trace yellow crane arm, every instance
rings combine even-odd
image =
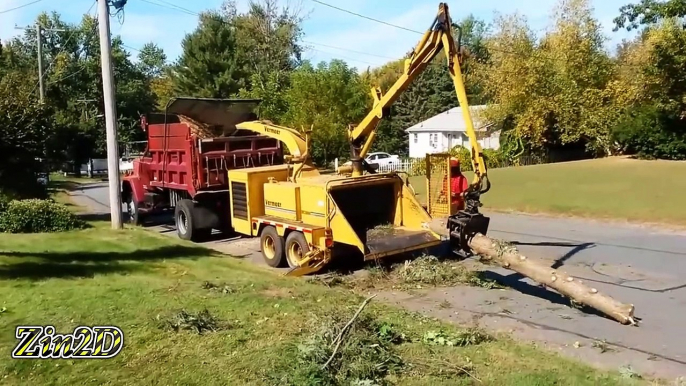
[[[246,121],[235,125],[239,129],[246,130],[264,135],[281,141],[286,147],[291,156],[293,157],[295,162],[299,159],[308,155],[307,139],[299,132],[292,128],[276,125],[268,121]]]
[[[248,121],[236,124],[237,128],[261,134],[281,141],[286,147],[289,154],[284,157],[286,163],[296,165],[291,174],[290,177],[293,182],[301,175],[319,175],[318,171],[311,162],[309,154],[309,132],[306,132],[304,137],[300,132],[295,129],[283,126],[276,125],[269,121]]]
[[[375,137],[378,124],[382,118],[388,114],[390,106],[411,83],[443,49],[447,58],[449,72],[454,84],[457,96],[467,127],[467,132],[472,148],[471,160],[475,173],[474,184],[480,184],[486,173],[486,168],[481,147],[478,142],[469,108],[460,65],[462,56],[452,34],[452,24],[447,3],[440,3],[438,13],[432,24],[405,62],[403,73],[384,95],[378,87],[372,88],[372,95],[374,99],[373,108],[359,124],[351,127],[348,133],[353,152],[353,175],[362,175],[361,161],[370,150]]]

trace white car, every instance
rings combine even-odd
[[[375,152],[373,153],[369,153],[365,159],[368,164],[373,165],[377,165],[382,170],[392,170],[395,166],[400,164],[400,159],[398,155],[392,155],[388,153],[382,152]],[[344,165],[351,165],[351,161],[347,161]]]
[[[370,154],[364,159],[370,164],[376,164],[383,168],[392,166],[400,163],[399,155],[392,155],[388,153],[382,152],[375,152]]]

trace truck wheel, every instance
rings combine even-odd
[[[279,236],[274,226],[265,226],[260,233],[260,244],[263,257],[265,261],[270,267],[277,268],[283,266],[284,258],[284,242],[283,238]]]
[[[197,222],[195,218],[196,216],[195,204],[190,200],[185,199],[178,202],[175,208],[175,221],[178,237],[184,240],[199,241],[208,237],[211,233],[211,229],[201,229],[196,226]]]
[[[292,268],[299,267],[301,262],[310,249],[305,237],[301,232],[297,231],[293,231],[287,236],[285,245],[286,251],[286,257],[289,267]]]
[[[127,221],[131,224],[136,225],[140,225],[142,222],[142,220],[138,205],[132,195],[127,202]]]

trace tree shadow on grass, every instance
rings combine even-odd
[[[0,279],[15,279],[20,278],[38,280],[52,278],[87,277],[92,277],[99,274],[123,273],[150,269],[149,265],[139,263],[179,258],[194,259],[205,257],[218,256],[217,252],[201,247],[173,246],[165,246],[158,248],[144,249],[122,252],[118,251],[104,252],[28,252],[0,251],[0,256],[31,260],[17,263],[4,264],[0,266]]]
[[[85,264],[83,263],[62,263],[40,262],[24,262],[0,267],[0,279],[19,279],[40,280],[56,278],[91,278],[98,275],[109,274],[122,274],[137,271],[143,271],[148,269],[140,264],[126,263]]]

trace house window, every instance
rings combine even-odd
[[[413,134],[414,143],[418,143],[418,134],[414,133],[416,134]]]

